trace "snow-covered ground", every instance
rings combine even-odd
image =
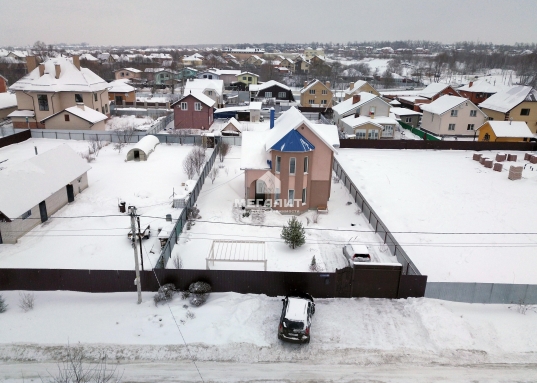
[[[189,353],[196,361],[202,375],[207,362],[219,362],[229,373],[210,381],[242,381],[232,367],[236,363],[249,364],[249,375],[270,365],[293,369],[288,363],[307,363],[313,365],[331,365],[330,375],[335,367],[353,366],[355,380],[363,369],[376,367],[393,368],[486,367],[511,368],[527,366],[527,377],[534,377],[537,360],[537,312],[518,313],[515,306],[454,303],[424,298],[400,300],[368,299],[317,299],[312,325],[312,339],[309,345],[283,344],[276,335],[281,309],[281,300],[277,297],[250,294],[222,293],[211,294],[206,304],[196,309],[176,295],[168,307],[164,304],[154,307],[151,293],[143,293],[143,303],[137,306],[135,293],[96,294],[67,292],[36,292],[34,309],[24,313],[18,306],[19,291],[1,292],[10,307],[0,317],[3,329],[0,333],[0,376],[21,379],[20,372],[25,372],[25,364],[20,364],[16,375],[11,375],[14,371],[13,362],[45,362],[58,360],[64,356],[66,344],[83,346],[88,357],[95,360],[102,352],[127,371],[130,363],[148,362],[146,368],[150,370],[155,362],[174,362],[190,371],[194,366],[188,367]],[[316,371],[309,381],[324,381],[322,371]],[[278,377],[275,366],[267,376]],[[301,380],[299,375],[295,377],[287,381]],[[183,343],[182,336],[188,345],[188,352]],[[195,316],[186,316],[189,311]]]
[[[508,151],[518,155],[518,163],[505,162],[503,172],[498,172],[485,168],[472,158],[473,152],[463,151],[340,149],[337,159],[358,188],[413,261],[422,274],[428,275],[428,280],[436,282],[485,282],[527,284],[537,284],[537,259],[535,252],[537,237],[537,205],[533,200],[537,187],[537,167],[531,169],[522,152]],[[509,165],[526,165],[522,180],[512,181],[508,179]],[[484,156],[494,159],[497,152],[482,152]]]
[[[131,128],[138,131],[145,131],[152,127],[156,122],[156,120],[152,118],[147,116],[139,117],[131,115],[120,116],[122,117],[114,116],[106,121],[106,130],[123,130]]]
[[[172,257],[178,255],[182,258],[184,268],[205,269],[207,257],[213,240],[224,239],[266,241],[267,271],[289,271],[308,272],[313,255],[324,271],[332,271],[347,266],[342,253],[342,246],[350,240],[368,245],[373,260],[379,262],[396,262],[395,257],[385,250],[379,237],[371,229],[370,225],[361,214],[356,214],[357,206],[342,183],[333,183],[328,207],[329,213],[319,215],[318,222],[314,222],[314,211],[297,216],[306,229],[306,244],[298,249],[291,250],[280,237],[281,230],[290,217],[275,211],[268,211],[255,216],[243,217],[243,209],[233,207],[236,200],[244,198],[244,173],[240,168],[240,147],[234,146],[222,164],[217,160],[214,166],[219,168],[219,173],[213,184],[208,178],[196,202],[202,219],[198,220],[191,230],[185,230],[181,235],[179,244],[174,247]],[[237,263],[228,264],[216,262],[215,268],[237,268]],[[241,265],[251,270],[257,270],[260,265],[252,263]],[[168,267],[173,268],[171,261]]]
[[[172,214],[176,219],[182,211],[171,207],[173,191],[178,195],[184,187],[180,185],[188,180],[182,168],[183,159],[193,147],[189,146],[159,144],[146,162],[125,162],[126,154],[133,144],[125,146],[119,154],[111,144],[102,149],[95,160],[89,165],[93,168],[88,172],[89,187],[76,197],[75,202],[67,205],[51,216],[47,222],[38,226],[21,238],[17,244],[0,244],[0,267],[9,268],[53,268],[76,269],[133,269],[133,254],[127,234],[130,230],[130,218],[126,215],[119,213],[118,201],[123,200],[129,205],[136,206],[141,217],[141,226],[151,225],[153,236],[144,242],[146,250],[144,259],[145,265],[154,264],[158,258],[160,251],[156,229],[164,224],[166,214]],[[31,139],[22,143],[5,147],[0,149],[0,161],[8,160],[2,163],[2,167],[8,167],[29,158],[34,155],[34,145],[41,153],[65,143],[78,152],[88,152],[88,142],[80,141],[45,139]],[[207,150],[208,157],[212,150]]]

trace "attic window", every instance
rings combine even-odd
[[[451,116],[453,117],[457,117],[458,113],[458,110],[451,110]]]
[[[75,94],[75,102],[77,103],[81,103],[83,102],[83,98],[81,94]]]
[[[521,109],[521,111],[520,115],[525,116],[529,116],[530,114],[530,109],[528,108],[523,108],[525,109]]]
[[[315,89],[310,89],[309,92],[309,94],[314,95],[315,93]]]
[[[200,111],[202,110],[202,106],[200,102],[195,102],[194,107],[195,105],[195,109],[196,111]]]
[[[70,118],[68,114],[65,114],[64,116],[64,120],[67,122],[71,121],[70,120]]]

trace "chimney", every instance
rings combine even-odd
[[[58,79],[59,79],[61,71],[61,67],[60,64],[55,64],[55,78]]]
[[[29,73],[34,70],[37,66],[36,56],[27,56],[26,59],[28,73]]]
[[[355,83],[354,82],[350,82],[349,87],[350,90],[354,89],[354,85]]]
[[[76,106],[84,111],[85,109],[84,103],[79,103],[81,102],[77,103],[76,102]]]
[[[473,81],[469,82],[469,87],[471,88],[473,86],[473,82],[471,82]]]
[[[330,89],[330,85],[331,85],[330,81],[326,81],[325,86]]]
[[[304,88],[307,87],[308,83],[308,81],[304,81]]]
[[[79,55],[75,55],[72,57],[73,63],[78,70],[80,70],[80,60]]]
[[[356,103],[360,102],[361,96],[359,95],[353,95],[352,104],[356,104]]]
[[[39,64],[39,73],[40,77],[44,75],[44,72],[45,68],[44,64]]]
[[[271,130],[274,126],[275,115],[275,111],[273,107],[271,107],[270,112],[270,128]]]

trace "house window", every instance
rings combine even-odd
[[[289,174],[292,175],[296,174],[296,159],[295,157],[291,157],[290,159],[289,166]]]
[[[470,113],[470,117],[476,117],[477,115],[477,110],[471,110]]]
[[[473,131],[474,129],[474,124],[468,124],[467,129],[469,131]]]
[[[306,197],[307,195],[306,188],[303,188],[302,193],[302,204],[305,204],[306,202]]]
[[[323,89],[322,91],[322,95],[327,95],[328,94],[327,90]]]
[[[98,101],[98,98],[97,93],[94,93],[94,101]]]
[[[394,126],[392,125],[384,125],[383,128],[382,132],[382,136],[387,137],[392,137],[393,135],[393,130]]]
[[[70,120],[70,116],[67,114],[64,115],[64,120],[67,122],[71,121]]]
[[[366,130],[364,129],[357,129],[355,132],[356,139],[365,139],[366,137]]]
[[[75,94],[75,102],[77,103],[81,103],[83,102],[83,98],[81,94]]]
[[[489,133],[486,133],[484,136],[484,141],[488,141],[490,140],[490,136]]]
[[[201,103],[199,102],[195,102],[194,107],[195,105],[195,110],[197,111],[201,111],[202,109]]]
[[[104,106],[103,107],[102,105],[101,110],[103,114],[105,113],[104,108]]]
[[[494,120],[494,118],[492,117],[488,117],[489,122],[490,121]]]
[[[272,96],[272,92],[265,92],[265,98],[271,98]]]
[[[372,140],[380,138],[379,137],[379,131],[375,129],[372,129],[368,131],[368,139]]]
[[[105,104],[105,113],[108,113],[108,106],[109,105]]]
[[[376,107],[375,106],[371,106],[369,110],[369,114],[372,115],[374,115],[376,111]]]
[[[286,98],[286,92],[279,92],[278,94],[278,98],[282,99]]]
[[[290,189],[288,192],[288,206],[293,206],[294,204],[294,190]]]
[[[309,92],[310,95],[315,95],[315,89],[310,89]]]
[[[457,117],[458,115],[458,110],[451,110],[451,116],[453,117]]]
[[[275,169],[276,173],[280,173],[281,165],[281,158],[280,156],[276,156],[276,160]]]
[[[28,212],[23,213],[21,217],[23,220],[26,219],[31,216],[31,210],[26,211]]]
[[[185,102],[181,102],[181,110],[188,110],[188,104]]]
[[[124,72],[121,72],[121,76],[124,77],[125,73],[124,75]]]
[[[405,117],[405,123],[411,123],[412,122],[412,118],[410,117]]]
[[[245,80],[248,78],[245,76],[244,75],[242,79]]]
[[[39,110],[42,111],[47,111],[49,110],[48,99],[47,95],[38,95],[37,98],[38,98]]]
[[[314,101],[315,100],[312,99],[308,100],[308,103],[311,105],[315,104],[314,103]]]
[[[213,92],[211,91],[207,91],[207,95],[210,96],[214,95],[213,94]]]
[[[455,129],[455,124],[449,124],[448,129],[450,131],[454,131]]]
[[[281,198],[281,192],[280,188],[275,188],[275,199],[277,200]]]
[[[248,77],[248,80],[249,82],[252,81],[252,77]]]
[[[321,104],[324,105],[328,104],[327,103],[327,101],[328,100],[325,99],[321,100]]]
[[[521,112],[520,115],[525,116],[529,116],[530,114],[530,109],[528,108],[523,108],[522,110],[521,108]]]
[[[309,162],[308,157],[305,157],[304,160],[304,173],[307,174],[309,169]]]

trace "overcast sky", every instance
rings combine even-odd
[[[513,44],[517,42],[537,42],[537,0],[267,0],[84,0],[0,0],[0,46],[32,45],[37,39],[49,44],[86,42],[92,45],[171,45],[282,42],[298,43],[397,40],[428,40],[449,43],[460,41],[478,41],[499,44]]]

